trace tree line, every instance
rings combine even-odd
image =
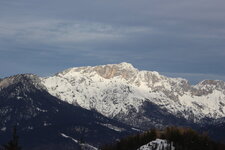
[[[0,150],[21,150],[21,146],[19,146],[19,136],[17,134],[17,130],[15,126],[13,129],[12,138],[9,142],[5,144],[0,147]]]
[[[174,127],[168,127],[162,130],[156,129],[151,129],[148,131],[134,135],[123,138],[115,143],[105,145],[100,148],[102,150],[136,150],[143,145],[144,145],[158,138],[167,140],[168,142],[169,147],[166,147],[161,150],[171,150],[171,148],[172,144],[175,148],[175,150],[225,150],[225,144],[219,143],[214,141],[210,139],[207,133],[202,133],[200,134],[194,130],[190,128]],[[16,127],[14,127],[12,137],[10,141],[0,147],[0,150],[21,150],[21,146],[19,144],[19,136],[18,138]]]
[[[123,138],[117,142],[112,144],[109,144],[102,146],[101,150],[136,150],[143,145],[144,145],[158,138],[167,140],[170,146],[173,143],[175,150],[225,150],[225,145],[221,143],[216,142],[212,140],[208,137],[207,133],[204,133],[200,134],[194,130],[190,128],[174,127],[167,127],[166,129],[160,130],[156,129],[152,129],[143,133],[138,134],[130,136]],[[165,148],[165,150],[171,150],[171,146],[170,148]]]

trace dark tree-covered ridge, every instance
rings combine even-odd
[[[124,138],[117,142],[113,144],[104,145],[101,150],[135,150],[144,145],[156,139],[156,138],[165,139],[172,145],[171,142],[174,145],[176,150],[225,150],[225,145],[221,143],[216,142],[212,140],[208,137],[207,133],[204,133],[200,134],[194,130],[190,128],[172,127],[168,127],[163,130],[152,129],[143,133],[131,136]]]

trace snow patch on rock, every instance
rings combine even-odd
[[[161,139],[157,139],[155,140],[150,142],[144,145],[137,149],[138,150],[162,150],[166,149],[175,150],[175,147],[173,146],[173,142],[170,143],[166,140]]]

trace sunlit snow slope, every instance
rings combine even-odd
[[[140,71],[128,63],[121,63],[119,64],[113,64],[90,67],[79,67],[68,69],[53,76],[41,79],[43,84],[45,85],[49,93],[64,101],[66,101],[72,104],[80,106],[87,109],[93,109],[108,117],[114,118],[115,117],[127,115],[131,112],[135,113],[144,112],[143,107],[144,103],[149,102],[174,115],[188,119],[197,122],[204,118],[215,118],[225,117],[225,81],[209,80],[205,80],[194,86],[190,85],[187,80],[180,78],[171,78],[161,75],[157,72],[153,71]]]

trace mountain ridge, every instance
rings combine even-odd
[[[159,74],[158,72],[142,70],[140,71],[131,64],[125,62],[118,64],[112,64],[96,66],[78,67],[70,68],[49,77],[38,77],[37,75],[29,74],[21,74],[2,79],[0,83],[0,90],[5,87],[6,87],[14,82],[22,81],[24,77],[28,77],[32,83],[34,83],[36,87],[45,90],[54,96],[58,97],[58,98],[71,104],[77,105],[89,110],[94,109],[104,115],[113,118],[121,112],[127,114],[126,108],[122,107],[114,107],[115,105],[120,106],[121,103],[129,106],[136,111],[139,111],[139,107],[143,105],[144,102],[152,102],[171,113],[188,119],[191,115],[187,116],[182,112],[180,114],[179,106],[184,107],[183,105],[190,106],[190,111],[183,107],[181,111],[189,111],[192,115],[197,116],[192,121],[198,121],[205,117],[217,119],[225,116],[225,104],[224,100],[225,96],[225,82],[218,80],[204,80],[195,85],[190,85],[186,79],[180,78],[170,78]],[[97,104],[99,100],[113,109],[118,109],[111,112],[107,112],[107,108],[97,108]],[[180,104],[176,107],[173,107],[172,104]],[[107,101],[114,101],[110,105]],[[200,113],[196,110],[200,108]],[[201,111],[205,106],[205,110]],[[216,99],[213,101],[210,99]]]
[[[186,79],[178,78],[171,78],[161,75],[157,72],[139,70],[127,63],[113,64],[97,66],[81,67],[70,68],[49,77],[42,77],[32,74],[19,74],[5,78],[0,81],[0,116],[2,116],[0,122],[0,133],[8,133],[9,126],[18,122],[22,122],[17,118],[32,120],[23,126],[26,130],[31,131],[37,128],[32,123],[41,122],[41,124],[37,123],[37,125],[43,127],[39,131],[46,131],[45,127],[51,127],[52,122],[57,123],[66,118],[66,124],[71,126],[66,132],[60,128],[56,128],[51,129],[51,134],[59,138],[64,134],[74,139],[78,139],[80,133],[75,133],[70,129],[76,126],[86,125],[91,129],[101,131],[104,127],[103,137],[109,133],[113,136],[104,140],[113,138],[123,134],[146,130],[150,128],[164,128],[168,126],[178,126],[191,127],[199,131],[208,131],[210,136],[215,139],[225,141],[225,136],[222,134],[225,130],[225,81],[205,80],[196,85],[190,85]],[[106,121],[93,122],[94,119],[78,123],[69,120],[74,118],[80,119],[74,111],[79,110],[80,113],[89,114],[84,116],[102,116]],[[57,113],[55,108],[62,110],[63,114],[59,118],[53,114]],[[90,132],[88,134],[94,137],[100,137]],[[49,135],[39,135],[36,133],[39,137],[44,136],[46,140]],[[89,144],[93,144],[93,140],[88,138]],[[43,115],[37,116],[48,113],[47,118]],[[94,127],[89,126],[89,121]],[[50,119],[50,123],[45,121]],[[63,116],[69,116],[69,119]],[[23,132],[20,133],[24,136]]]
[[[49,94],[41,83],[39,87],[39,77],[29,74],[21,74],[5,78],[3,82],[5,86],[0,91],[0,142],[5,142],[9,137],[12,127],[16,125],[20,136],[20,141],[24,148],[22,149],[64,149],[79,148],[79,143],[71,141],[70,139],[66,139],[62,134],[68,135],[72,138],[79,140],[83,138],[86,142],[92,145],[98,146],[103,143],[107,143],[120,137],[129,134],[130,131],[134,132],[131,127],[105,117],[97,112],[84,109],[81,107],[71,105]],[[4,83],[11,83],[10,85]]]
[[[195,85],[190,85],[186,79],[180,78],[171,78],[161,75],[157,72],[145,71],[140,71],[128,63],[121,63],[119,64],[113,64],[96,66],[80,67],[71,68],[61,72],[53,76],[41,79],[43,84],[45,85],[49,93],[59,98],[72,104],[80,106],[87,109],[94,109],[104,115],[111,118],[122,114],[127,115],[131,109],[138,112],[146,101],[157,105],[174,115],[190,120],[194,122],[198,122],[204,118],[211,118],[216,119],[225,116],[225,101],[224,103],[225,95],[225,81],[204,80]],[[215,99],[213,103],[211,99]]]

